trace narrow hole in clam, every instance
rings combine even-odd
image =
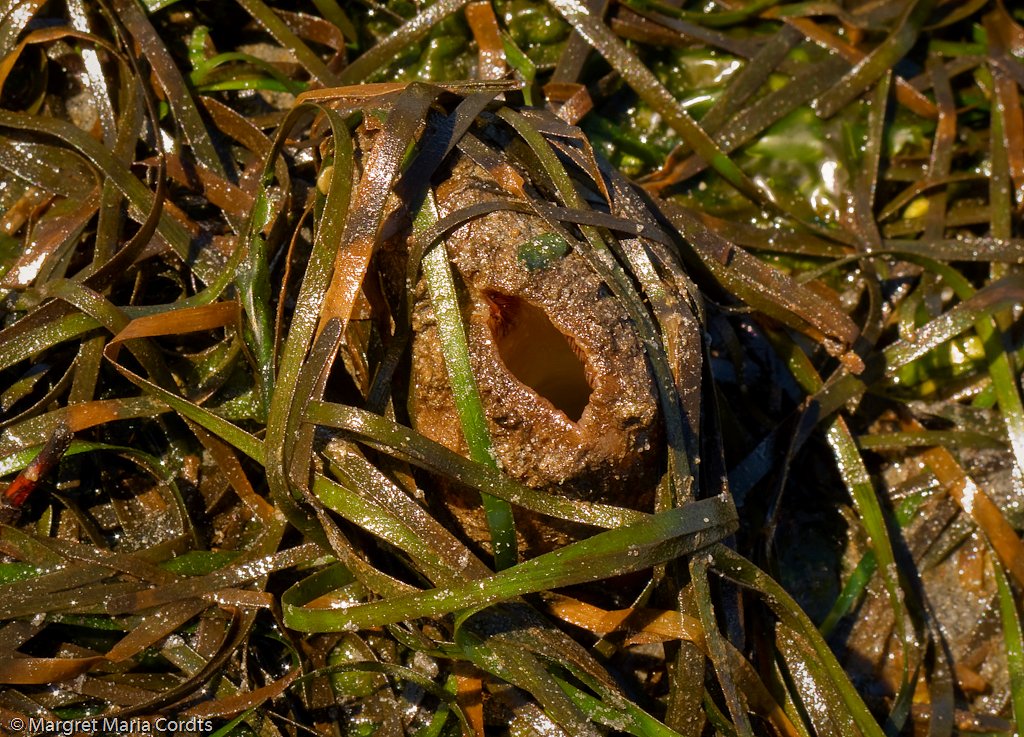
[[[503,364],[516,379],[545,399],[574,422],[579,421],[589,401],[592,389],[587,377],[587,369],[574,347],[574,342],[553,325],[543,310],[521,298],[491,292],[487,297],[490,309],[489,325]]]

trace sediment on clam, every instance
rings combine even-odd
[[[634,324],[591,265],[538,215],[500,208],[462,224],[443,241],[462,291],[462,305],[473,371],[478,384],[498,462],[504,472],[532,487],[573,498],[650,510],[654,488],[664,464],[657,391]],[[413,314],[413,380],[409,412],[416,430],[461,453],[467,452],[448,379],[434,315],[424,282],[417,285]],[[463,208],[506,200],[509,196],[478,164],[461,156],[441,175],[434,191],[441,217]],[[531,554],[565,544],[584,532],[578,525],[517,510],[516,518],[521,545]],[[445,504],[470,538],[482,542],[489,538],[477,494],[448,484],[445,489]]]

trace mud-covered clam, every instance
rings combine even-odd
[[[532,487],[572,498],[649,510],[661,465],[661,422],[656,389],[634,323],[582,254],[578,253],[538,215],[499,208],[458,227],[444,240],[460,289],[472,365],[485,410],[497,460],[504,472]],[[435,320],[425,283],[417,285],[413,315],[413,363],[410,414],[416,430],[463,454],[468,452],[454,404]],[[459,157],[438,178],[434,193],[442,217],[472,205],[509,199],[509,194],[470,158]],[[532,553],[569,542],[581,532],[573,524],[516,510],[520,541]],[[478,494],[448,486],[445,503],[469,537],[482,542],[489,539]]]

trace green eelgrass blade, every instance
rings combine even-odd
[[[261,25],[277,40],[292,53],[299,62],[316,80],[325,86],[330,86],[338,83],[338,78],[327,66],[316,53],[297,36],[271,8],[259,0],[239,0],[239,4]]]
[[[845,707],[835,685],[828,676],[822,664],[805,641],[782,623],[775,627],[774,647],[777,653],[778,666],[786,684],[789,697],[806,715],[816,734],[838,737],[858,737],[855,721]]]
[[[896,63],[906,55],[916,42],[922,26],[927,20],[936,3],[932,0],[914,0],[907,4],[903,15],[890,35],[859,63],[834,87],[817,101],[817,113],[823,117],[831,117],[861,95],[866,88],[894,67]]]
[[[895,557],[884,516],[871,478],[845,420],[837,415],[827,421],[826,438],[833,452],[839,472],[849,492],[870,540],[872,556],[870,562],[857,569],[861,574],[879,572],[893,612],[898,634],[905,651],[902,692],[907,693],[909,673],[910,650],[915,646],[903,599]],[[789,366],[799,384],[810,393],[821,391],[823,383],[804,352],[793,344],[782,346],[787,352]],[[834,618],[832,611],[822,629],[823,633],[827,633],[846,609],[837,609]],[[851,590],[850,596],[857,595]]]
[[[672,128],[676,130],[689,146],[740,192],[757,203],[765,199],[757,187],[737,165],[723,152],[654,75],[605,24],[578,0],[552,0],[551,4],[592,46],[602,54],[644,101],[661,114]]]
[[[429,471],[446,477],[532,511],[582,524],[609,529],[639,522],[649,517],[646,513],[622,507],[567,498],[532,489],[506,476],[491,465],[475,463],[440,444],[387,418],[352,406],[312,401],[307,405],[305,418],[309,422],[342,430],[347,437]]]
[[[1024,734],[1024,636],[1022,632],[1018,601],[1000,563],[993,559],[993,567],[997,584],[999,603],[1003,629],[1003,640],[1006,651],[1007,664],[1010,677],[1010,693],[1013,710],[1015,727],[1018,735]]]
[[[570,734],[585,737],[598,737],[599,733],[589,724],[588,715],[569,699],[536,653],[516,642],[505,641],[500,637],[484,637],[464,626],[457,630],[456,639],[462,650],[472,661],[484,670],[495,674],[505,680],[529,691],[543,707],[548,716]]]
[[[470,0],[439,0],[401,26],[346,67],[338,76],[338,82],[342,84],[357,84],[365,81],[376,71],[390,62],[411,45],[430,32],[432,28],[448,16],[460,10]]]
[[[912,670],[912,663],[916,658],[916,645],[903,601],[896,561],[883,513],[869,473],[844,419],[838,415],[830,421],[826,434],[828,442],[834,453],[839,471],[850,494],[867,533],[875,556],[876,567],[888,596],[895,619],[896,627],[904,652],[901,688],[892,713],[893,727],[898,732],[908,713],[899,713],[897,707],[902,706],[912,693],[910,677]]]
[[[378,529],[391,535],[375,533],[404,550],[412,557],[421,573],[437,585],[447,585],[460,582],[467,578],[479,578],[489,575],[490,570],[439,522],[376,467],[357,453],[329,446],[324,452],[332,462],[331,470],[341,483],[336,484],[319,475],[314,482],[313,492],[328,506],[370,532]]]
[[[269,249],[264,233],[273,218],[273,212],[267,187],[261,187],[248,223],[244,243],[245,256],[236,273],[236,282],[246,317],[243,333],[256,365],[256,376],[258,383],[261,415],[264,419],[269,411],[270,399],[273,393],[275,373],[273,349],[272,318],[270,302]]]
[[[100,323],[91,316],[81,313],[73,313],[64,315],[51,322],[29,329],[3,342],[3,350],[0,356],[0,370],[7,368],[40,352],[45,349],[83,336],[100,327]]]
[[[131,214],[141,222],[152,209],[155,196],[142,181],[135,177],[125,164],[119,161],[98,141],[71,123],[54,118],[33,116],[0,109],[0,127],[45,134],[55,137],[93,163],[128,199]],[[215,279],[220,264],[211,263],[208,249],[201,250],[198,259],[191,250],[191,239],[185,228],[166,212],[160,214],[158,232],[205,283],[212,283]]]
[[[977,328],[983,340],[982,330],[995,330],[987,321],[1000,310],[1018,305],[1024,298],[1024,276],[1012,274],[989,284],[967,297],[960,293],[955,282],[950,283],[963,301],[927,323],[916,331],[913,340],[903,339],[894,341],[882,351],[870,357],[861,376],[845,372],[827,384],[812,397],[819,418],[827,417],[838,410],[852,398],[863,394],[869,384],[882,378],[895,376],[901,368],[940,345],[973,327]],[[731,489],[740,506],[750,489],[767,473],[770,466],[763,461],[773,457],[782,439],[777,430],[769,433],[751,453],[732,468],[729,476]],[[1008,401],[1012,403],[1011,390],[1016,394],[1016,388],[1003,381]],[[1007,418],[1015,416],[1012,412],[1005,414]]]
[[[440,338],[442,351],[454,400],[472,461],[498,468],[487,426],[487,419],[472,370],[467,338],[445,247],[441,242],[427,252],[422,260],[422,268],[427,284]],[[481,497],[490,533],[496,568],[500,570],[515,565],[517,552],[515,528],[511,505],[484,492]],[[432,195],[428,192],[417,215],[414,230],[421,232],[430,227],[437,219]]]
[[[347,599],[354,602],[365,599],[367,592],[364,586],[358,583],[354,574],[344,565],[336,563],[323,568],[291,586],[281,596],[281,606],[284,618],[301,631],[309,631],[317,626],[316,616],[309,616],[320,612],[317,608],[304,608],[306,604],[333,591],[336,595],[345,594]]]
[[[821,665],[823,674],[838,691],[842,704],[837,705],[848,712],[864,737],[884,737],[884,732],[872,716],[862,698],[845,673],[825,641],[808,617],[781,585],[740,555],[722,545],[713,545],[709,551],[712,559],[712,569],[725,578],[761,594],[765,603],[786,626],[800,636],[812,650]]]
[[[849,578],[847,582],[820,626],[819,630],[824,637],[828,637],[840,620],[844,616],[852,609],[854,604],[866,588],[877,568],[876,558],[873,551],[868,551],[861,559]]]
[[[277,380],[271,397],[266,429],[267,453],[265,463],[268,485],[275,502],[292,523],[315,539],[326,540],[308,519],[308,515],[294,500],[287,478],[291,444],[296,440],[301,414],[295,407],[309,399],[297,395],[299,378],[320,318],[320,309],[329,286],[335,257],[335,249],[345,227],[351,195],[353,146],[347,127],[339,114],[325,108],[323,112],[331,126],[333,135],[333,168],[322,216],[317,223],[313,247],[299,292],[287,335],[277,353]],[[297,107],[282,126],[266,159],[262,176],[264,187],[269,186],[274,169],[273,164],[284,145],[287,131],[303,112]],[[306,112],[317,108],[309,106]]]
[[[251,88],[272,89],[296,94],[306,90],[306,85],[288,78],[275,67],[267,62],[252,55],[239,52],[225,52],[197,63],[190,75],[190,80],[194,86],[208,90],[221,89],[242,89]],[[232,68],[230,78],[219,80],[216,74],[220,67],[228,65],[234,61],[256,69],[246,68],[242,74]]]
[[[679,733],[657,720],[632,701],[622,698],[598,698],[577,687],[566,679],[555,676],[556,682],[569,698],[591,721],[640,737],[679,737]]]
[[[450,712],[454,712],[462,725],[462,734],[467,735],[472,733],[472,729],[466,716],[455,697],[456,686],[452,675],[442,686],[418,670],[393,663],[368,660],[364,661],[353,661],[335,664],[309,671],[296,679],[296,685],[309,682],[327,676],[348,673],[370,673],[383,674],[399,682],[406,681],[413,684],[440,700],[440,705],[430,723],[417,732],[408,732],[418,737],[427,737],[438,734]]]
[[[747,712],[747,707],[736,685],[730,665],[725,640],[718,627],[714,610],[712,597],[707,575],[707,559],[703,556],[697,556],[690,560],[691,579],[693,583],[696,604],[705,635],[710,657],[716,671],[734,727],[740,737],[753,737],[753,731]]]
[[[632,0],[626,4],[639,9],[651,8],[675,18],[696,22],[703,26],[713,28],[723,27],[737,24],[777,4],[777,0],[754,0],[732,10],[723,10],[714,12],[681,10],[673,5],[655,0]]]
[[[533,105],[533,84],[537,71],[536,65],[515,43],[511,36],[507,32],[501,31],[501,38],[507,61],[510,66],[519,73],[525,82],[523,90],[524,101],[529,105]]]
[[[112,360],[114,367],[126,378],[155,396],[183,416],[197,423],[258,462],[263,464],[264,450],[264,442],[214,413],[164,389],[138,375]]]
[[[364,498],[346,485],[333,481],[322,476],[317,476],[313,483],[312,492],[327,506],[355,524],[406,552],[426,571],[436,576],[442,564],[442,560],[429,541],[422,538],[402,520],[391,514],[374,500]]]
[[[601,579],[643,569],[692,552],[723,538],[735,529],[735,518],[731,502],[721,497],[714,497],[654,515],[645,522],[605,532],[506,569],[488,578],[444,588],[415,593],[335,611],[325,611],[303,623],[285,621],[288,626],[299,629],[298,624],[311,628],[304,631],[341,631],[354,628],[371,627],[422,617],[438,615],[506,600],[528,593]]]

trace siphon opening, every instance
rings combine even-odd
[[[574,422],[578,422],[588,404],[592,389],[587,377],[586,366],[577,353],[574,342],[553,325],[543,310],[518,297],[492,293],[487,296],[491,312],[489,323],[501,360],[509,371],[523,384],[545,399]]]

